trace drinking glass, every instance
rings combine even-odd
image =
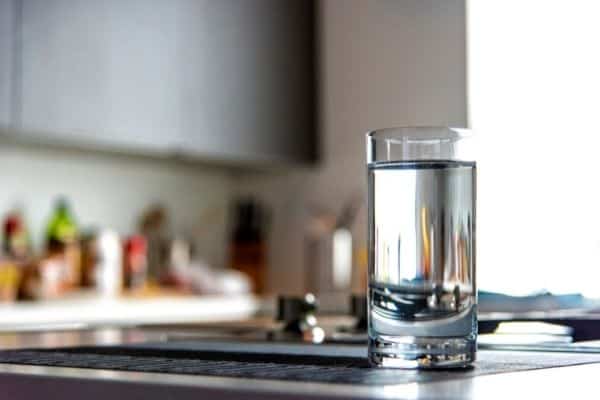
[[[404,127],[377,130],[367,133],[368,209],[368,247],[369,251],[368,310],[369,360],[373,366],[405,368],[446,368],[467,366],[475,360],[477,329],[477,300],[475,276],[475,246],[476,168],[468,131],[461,129],[442,127]]]

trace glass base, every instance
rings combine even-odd
[[[379,367],[414,369],[459,368],[469,367],[476,360],[476,339],[474,335],[464,337],[425,337],[403,336],[379,336],[369,338],[369,361],[372,366]]]

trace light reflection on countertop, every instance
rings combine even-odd
[[[129,343],[137,343],[147,341],[159,341],[164,339],[164,334],[157,331],[146,332],[140,329],[134,328],[123,329],[117,328],[97,328],[99,329],[79,330],[65,330],[28,332],[0,333],[0,349],[5,350],[9,349],[30,348],[50,348],[101,345],[115,345]]]

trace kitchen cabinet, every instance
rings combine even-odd
[[[92,148],[99,147],[164,154],[176,153],[194,158],[239,161],[309,161],[314,156],[315,112],[313,29],[313,3],[302,1],[257,0],[250,2],[235,0],[178,0],[163,2],[103,0],[21,0],[22,61],[20,110],[24,134],[39,135]]]
[[[139,150],[165,151],[175,142],[179,107],[178,96],[172,82],[176,78],[175,39],[176,28],[175,13],[167,2],[125,1],[22,0],[22,123],[25,132],[42,132],[50,137],[85,144]]]
[[[13,0],[0,0],[0,127],[11,125],[11,120],[13,89],[12,83],[13,79],[14,47],[14,4]]]
[[[182,89],[182,142],[193,152],[211,154],[230,159],[279,161],[284,160],[305,161],[313,156],[315,127],[315,90],[312,38],[313,12],[311,2],[270,0],[243,1],[226,0],[222,1],[187,1],[181,23],[183,48],[181,77],[185,84]]]

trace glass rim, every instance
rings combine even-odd
[[[405,144],[410,143],[420,143],[424,144],[431,143],[444,143],[453,142],[472,137],[473,135],[471,130],[467,128],[462,128],[443,126],[400,126],[377,129],[366,132],[367,139],[376,141],[381,140],[393,143]]]

